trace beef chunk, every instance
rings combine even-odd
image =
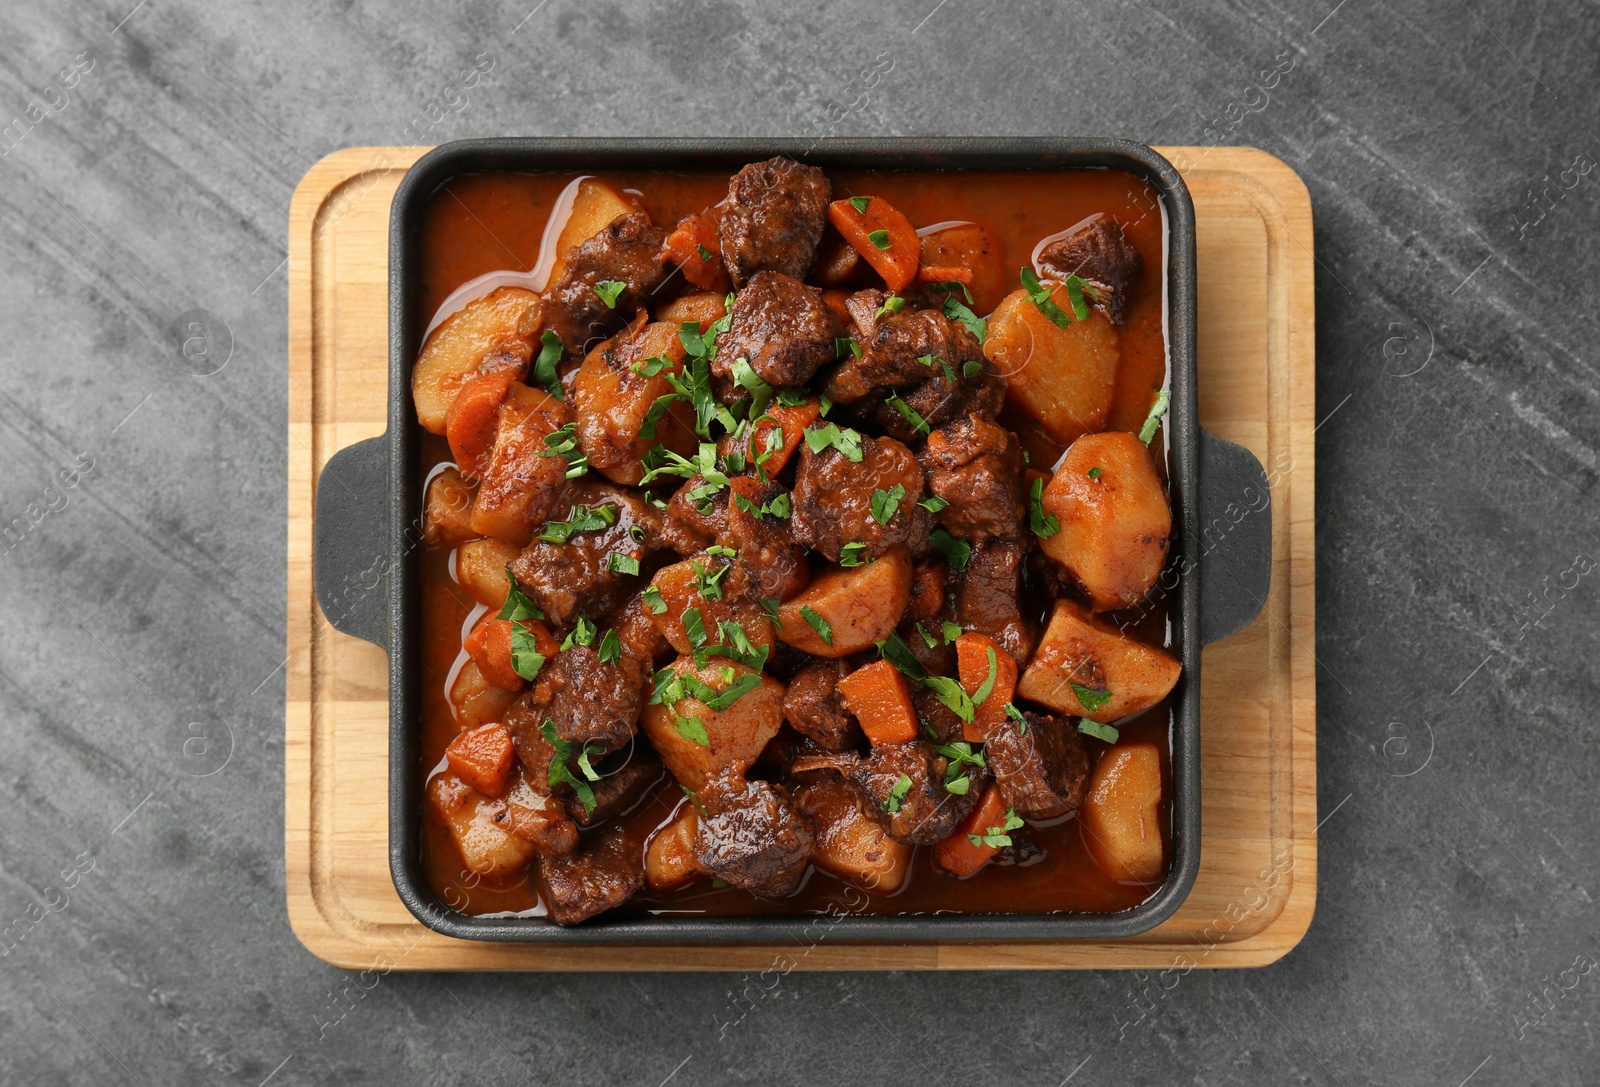
[[[745,358],[760,379],[777,388],[803,386],[821,366],[835,359],[835,339],[843,334],[843,325],[822,300],[821,291],[779,272],[761,271],[752,276],[738,293],[733,308],[730,328],[719,337],[712,372],[722,398],[735,401],[746,394],[734,381],[732,370],[734,359]]]
[[[937,744],[946,744],[962,740],[964,733],[964,725],[960,717],[940,701],[934,689],[922,684],[915,684],[912,690],[912,701],[918,720],[919,732]],[[928,667],[932,674],[954,673],[955,652],[953,648],[944,649],[941,645],[947,664],[942,668]],[[930,656],[940,650],[930,651]],[[924,666],[929,667],[928,663],[924,659]]]
[[[689,496],[704,487],[707,481],[697,473],[688,479],[672,496],[668,503],[662,537],[666,545],[683,556],[698,554],[715,542],[726,531],[729,494],[725,488],[708,497],[692,500]]]
[[[524,778],[535,791],[545,796],[558,795],[571,791],[565,784],[554,786],[550,783],[550,766],[556,756],[555,750],[539,729],[548,715],[549,701],[548,692],[541,694],[536,686],[526,691],[516,699],[505,713],[504,722],[511,733],[518,760],[522,764]]]
[[[782,898],[798,888],[813,849],[813,835],[802,817],[790,805],[784,789],[766,782],[744,780],[742,766],[734,764],[709,780],[699,795],[703,807],[695,837],[696,858],[703,870],[753,894]]]
[[[785,491],[774,484],[761,482],[751,475],[731,479],[725,529],[718,536],[718,543],[738,551],[726,581],[729,594],[752,600],[784,600],[798,592],[809,581],[810,571],[805,547],[795,542],[787,520],[758,512]]]
[[[823,392],[839,404],[852,405],[887,392],[910,388],[944,372],[939,360],[949,363],[958,378],[966,361],[986,362],[980,342],[962,325],[935,310],[904,308],[897,314],[876,315],[883,301],[883,291],[871,290],[852,295],[846,304],[856,323],[855,338],[863,354],[845,360],[824,378]]]
[[[991,728],[984,751],[1003,797],[1019,816],[1031,819],[1051,819],[1077,810],[1083,799],[1089,770],[1088,758],[1078,731],[1070,719],[1025,710],[1026,730],[1008,716]]]
[[[933,844],[948,837],[976,804],[989,780],[989,770],[969,765],[965,767],[970,783],[966,794],[950,793],[943,786],[948,761],[929,742],[918,740],[907,743],[877,746],[851,770],[851,779],[867,798],[869,812],[895,840],[915,844]],[[893,795],[902,777],[909,779],[910,786],[899,799],[895,812],[887,809],[896,804]]]
[[[906,445],[891,438],[861,438],[862,460],[853,462],[832,445],[817,453],[804,445],[796,478],[791,524],[794,537],[837,563],[845,543],[865,544],[860,558],[877,557],[896,545],[909,542],[916,535],[920,521],[925,534],[929,513],[916,504],[923,496],[923,469]],[[897,485],[905,492],[888,524],[881,524],[873,517],[871,503],[875,490],[891,491]]]
[[[846,709],[837,689],[837,682],[851,670],[844,661],[828,661],[810,665],[798,672],[789,683],[783,705],[784,719],[795,729],[829,752],[841,752],[858,746],[864,737],[855,719]]]
[[[588,841],[582,851],[569,858],[542,860],[539,865],[538,888],[550,919],[561,925],[576,924],[627,901],[644,885],[643,848],[619,828],[610,828]]]
[[[760,271],[769,269],[800,280],[811,266],[821,238],[831,194],[831,184],[821,170],[780,156],[748,165],[732,178],[727,196],[722,203],[719,227],[721,256],[736,287]]]
[[[546,857],[562,857],[570,855],[577,847],[579,840],[578,827],[568,815],[564,806],[551,799],[545,799],[542,806],[531,806],[508,799],[498,803],[491,817],[495,825],[511,836],[531,843],[539,855]]]
[[[929,491],[949,504],[937,514],[941,523],[954,535],[977,545],[993,538],[1008,540],[1020,538],[1025,510],[1024,464],[1020,444],[1014,434],[976,415],[971,415],[931,434],[920,459],[927,470]]]
[[[510,565],[519,585],[555,623],[565,624],[581,613],[593,618],[611,614],[646,583],[640,576],[621,573],[610,568],[611,555],[620,554],[640,560],[647,559],[663,546],[661,512],[640,497],[637,491],[585,478],[568,493],[573,504],[587,508],[610,504],[618,509],[613,523],[603,529],[575,533],[563,544],[535,538]],[[636,539],[632,529],[640,525],[644,539]],[[573,515],[569,508],[565,520]]]
[[[917,427],[900,408],[885,401],[870,408],[869,418],[890,435],[908,443],[921,440],[929,428],[939,428],[972,413],[988,421],[996,418],[1004,404],[1005,383],[985,367],[969,377],[961,370],[952,368],[956,380],[952,380],[937,366],[939,373],[896,395],[923,421],[923,427]]]
[[[633,737],[645,697],[645,684],[651,670],[648,663],[625,651],[614,664],[603,661],[593,647],[574,644],[546,663],[527,699],[527,710],[538,715],[538,723],[550,718],[558,738],[580,745],[594,742],[608,751],[622,747]]]
[[[619,216],[604,229],[575,248],[567,260],[562,278],[543,293],[545,327],[557,333],[567,354],[582,355],[591,341],[611,335],[640,307],[644,298],[662,282],[665,274],[661,249],[666,232],[653,226],[644,212],[636,211]],[[612,308],[593,290],[598,283],[613,280],[627,285]]]
[[[1107,216],[1100,216],[1067,236],[1050,243],[1039,255],[1039,270],[1048,278],[1060,281],[1072,273],[1089,282],[1097,296],[1092,303],[1103,309],[1115,324],[1123,324],[1131,287],[1142,269],[1142,258],[1115,222]]]
[[[575,796],[566,798],[566,807],[571,818],[578,826],[586,828],[595,826],[631,810],[661,777],[664,767],[652,748],[636,738],[630,751],[616,754],[596,768],[601,780],[591,783],[596,806],[588,811]],[[608,764],[613,760],[625,760],[619,767],[613,767]]]
[[[965,629],[987,634],[1021,663],[1030,659],[1037,637],[1036,629],[1021,614],[1019,605],[1020,581],[1027,548],[1024,542],[993,540],[972,550],[965,572],[961,576],[956,595],[957,622]]]

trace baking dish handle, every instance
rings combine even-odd
[[[389,632],[389,561],[387,556],[388,478],[388,434],[361,441],[338,451],[325,465],[318,481],[314,514],[313,571],[315,591],[324,615],[337,630],[387,648]]]
[[[1272,545],[1271,494],[1267,474],[1258,459],[1247,448],[1200,430],[1199,441],[1201,486],[1199,550],[1203,573],[1201,580],[1201,641],[1212,644],[1245,628],[1258,616],[1265,604],[1271,581]]]

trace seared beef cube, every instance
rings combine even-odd
[[[1021,615],[1019,604],[1021,576],[1027,549],[1023,542],[994,540],[972,550],[956,592],[956,620],[964,629],[988,635],[1020,662],[1030,659],[1038,634],[1034,626]]]
[[[1091,302],[1104,310],[1115,324],[1123,324],[1130,289],[1142,269],[1142,257],[1111,218],[1100,216],[1067,236],[1051,243],[1039,254],[1039,269],[1048,278],[1063,282],[1069,274],[1075,274],[1090,284],[1096,296]]]
[[[741,764],[733,764],[709,780],[698,795],[703,808],[695,837],[696,859],[703,870],[751,894],[780,897],[793,893],[798,887],[812,853],[813,839],[809,826],[791,806],[783,788],[759,780],[745,781]]]
[[[733,361],[743,357],[762,380],[777,388],[796,387],[808,381],[822,365],[835,360],[835,339],[843,335],[843,325],[822,300],[821,291],[779,272],[761,271],[752,276],[738,293],[733,308],[730,328],[719,337],[712,373],[724,400],[735,401],[747,394],[733,379]]]
[[[728,594],[754,600],[784,600],[798,592],[809,582],[810,571],[805,547],[795,542],[788,520],[759,512],[785,491],[773,483],[763,483],[751,476],[740,476],[730,480],[726,527],[718,536],[719,543],[738,552],[727,578]]]
[[[813,262],[826,220],[832,187],[822,170],[780,156],[744,167],[731,180],[728,194],[720,206],[719,232],[721,256],[736,287],[760,271],[769,269],[802,280]]]
[[[662,535],[665,545],[684,556],[695,555],[712,545],[726,530],[729,494],[726,488],[693,500],[689,496],[700,492],[707,485],[704,477],[697,474],[688,479],[672,496],[668,503]]]
[[[912,701],[918,720],[919,734],[937,744],[946,744],[962,740],[964,733],[964,724],[959,716],[940,701],[935,689],[918,683],[912,690]],[[954,671],[955,652],[952,647],[945,651],[945,658],[949,663],[941,668],[930,667],[926,660],[922,661],[932,674],[944,674]]]
[[[920,458],[928,473],[928,489],[947,504],[936,517],[954,535],[976,545],[992,538],[1008,540],[1020,538],[1025,511],[1024,464],[1020,444],[1014,434],[973,414],[931,434]]]
[[[828,752],[842,752],[858,746],[864,737],[855,719],[846,709],[837,689],[837,682],[852,669],[843,661],[827,661],[810,665],[800,670],[789,683],[783,704],[784,718],[788,724]]]
[[[590,342],[609,336],[639,309],[645,297],[662,283],[665,272],[661,249],[666,232],[653,226],[644,212],[636,211],[619,216],[604,229],[578,246],[566,260],[564,276],[543,293],[545,327],[557,333],[567,354],[582,355]],[[608,281],[626,284],[611,307],[595,292],[596,285]]]
[[[555,623],[565,624],[581,613],[593,619],[613,612],[645,584],[640,577],[611,569],[613,554],[641,561],[648,558],[662,546],[661,530],[663,518],[660,511],[638,496],[638,492],[597,481],[583,480],[567,494],[571,502],[587,510],[606,505],[615,507],[615,520],[605,528],[574,532],[561,544],[536,537],[510,565],[519,585]],[[551,534],[553,527],[547,523],[539,535]],[[574,512],[570,508],[563,520],[570,522]]]
[[[505,713],[504,722],[510,731],[519,762],[523,769],[523,776],[529,786],[541,795],[556,796],[570,792],[566,784],[554,785],[550,784],[550,766],[556,756],[555,751],[541,731],[541,725],[549,715],[549,691],[541,692],[536,684],[518,697]]]
[[[614,754],[610,759],[627,760],[617,769],[604,764],[594,768],[601,774],[600,780],[589,783],[596,801],[593,810],[587,810],[575,796],[566,798],[566,807],[571,818],[579,827],[589,828],[626,813],[634,807],[661,777],[665,767],[649,745],[636,738],[630,752]]]
[[[921,440],[930,429],[937,429],[970,414],[989,420],[996,418],[1004,404],[1005,384],[1000,378],[985,368],[968,377],[962,370],[952,369],[957,378],[953,381],[935,364],[940,372],[908,390],[902,390],[896,394],[923,423],[919,428],[900,407],[887,401],[872,406],[869,418],[892,436],[909,443]]]
[[[547,662],[535,686],[549,689],[548,714],[559,738],[581,745],[595,742],[610,752],[624,746],[633,735],[646,696],[645,689],[650,672],[649,664],[624,651],[614,664],[604,661],[594,647],[574,644]]]
[[[937,753],[933,744],[919,739],[911,742],[873,747],[869,755],[855,766],[850,777],[867,799],[869,812],[896,840],[913,844],[933,844],[947,838],[977,803],[990,779],[988,769],[967,764],[963,768],[970,782],[965,793],[954,793],[943,788],[948,761]],[[902,786],[902,778],[909,780],[909,787]]]
[[[1084,797],[1089,771],[1088,757],[1077,728],[1069,718],[1024,711],[1026,729],[1008,716],[991,727],[984,751],[1004,800],[1021,817],[1031,819],[1051,819],[1077,810]]]
[[[866,545],[852,550],[860,561],[879,556],[894,546],[914,539],[920,521],[927,532],[928,512],[916,504],[923,496],[923,469],[909,449],[892,438],[861,437],[861,461],[852,462],[832,444],[816,453],[807,444],[802,450],[793,497],[792,531],[795,538],[837,563],[846,544]],[[875,491],[892,492],[897,485],[904,493],[885,525],[873,516],[872,503]]]
[[[587,842],[581,852],[569,858],[542,860],[539,865],[538,888],[550,919],[558,924],[572,925],[623,904],[642,887],[644,880],[642,845],[618,828],[609,828]]]
[[[884,298],[882,291],[865,291],[852,296],[846,303],[856,322],[855,336],[862,356],[847,358],[826,377],[821,390],[838,403],[851,405],[886,392],[907,389],[944,372],[941,363],[948,363],[956,375],[962,375],[965,361],[985,362],[981,344],[964,326],[937,311],[912,309],[908,303],[898,314],[877,315]]]

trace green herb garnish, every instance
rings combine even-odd
[[[1158,393],[1137,436],[1147,447],[1155,435],[1162,419],[1168,409],[1170,402],[1170,395],[1166,389],[1162,389]]]
[[[542,347],[533,365],[533,375],[535,383],[543,387],[557,400],[564,400],[564,390],[556,368],[563,354],[563,347],[560,338],[554,331],[546,330],[541,336]]]
[[[1095,690],[1077,683],[1072,683],[1071,687],[1080,704],[1090,713],[1097,712],[1108,703],[1113,694],[1108,690]]]
[[[802,605],[800,612],[801,616],[817,633],[825,645],[831,647],[833,643],[833,633],[830,622],[808,605]]]
[[[870,500],[871,517],[882,526],[887,526],[895,515],[901,502],[907,494],[904,485],[896,484],[889,490],[875,489]]]
[[[1115,727],[1086,719],[1081,719],[1078,724],[1078,728],[1081,733],[1092,736],[1109,744],[1116,744],[1119,739],[1119,732]]]
[[[958,571],[965,571],[972,551],[971,545],[954,537],[943,528],[937,528],[930,534],[929,542],[944,555],[952,568]]]
[[[949,505],[948,501],[938,496],[930,496],[929,498],[919,501],[917,504],[931,513],[938,513]]]
[[[864,196],[858,196],[848,199],[851,206],[859,213],[865,213],[871,198]]]
[[[593,291],[609,309],[614,309],[620,296],[627,287],[626,282],[613,280],[604,280],[594,285]]]
[[[868,239],[876,249],[883,251],[889,249],[891,245],[887,229],[880,229],[868,233]]]
[[[1030,490],[1029,523],[1033,532],[1042,539],[1049,539],[1059,532],[1060,528],[1059,520],[1054,514],[1046,513],[1042,504],[1042,494],[1045,481],[1041,478],[1034,478]]]
[[[886,399],[885,403],[891,406],[902,416],[915,432],[926,434],[930,433],[930,426],[921,415],[896,393],[891,393]]]
[[[913,784],[912,779],[905,774],[901,774],[880,807],[891,814],[899,812],[902,802],[909,793]]]
[[[1101,468],[1098,465],[1090,468],[1086,474],[1092,480],[1096,480],[1100,479],[1103,473]]]
[[[969,841],[975,846],[981,845],[997,849],[1011,846],[1013,842],[1008,832],[1021,828],[1024,824],[1022,819],[1017,816],[1012,808],[1008,806],[1003,826],[989,826],[985,834],[968,834]]]
[[[610,527],[617,520],[617,506],[609,504],[592,507],[573,505],[566,521],[549,521],[537,539],[550,544],[566,544],[575,533],[597,531]]]
[[[1043,315],[1058,327],[1064,329],[1071,321],[1071,317],[1052,300],[1050,288],[1041,284],[1032,268],[1024,266],[1020,271],[1020,278],[1028,297]]]
[[[602,637],[597,652],[600,659],[603,663],[614,664],[618,663],[621,653],[620,639],[615,629],[608,629]]]

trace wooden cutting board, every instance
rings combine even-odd
[[[1247,630],[1204,651],[1202,704],[1203,843],[1201,872],[1183,908],[1165,924],[1139,937],[1116,941],[851,945],[822,939],[808,945],[542,946],[458,941],[429,931],[409,914],[392,888],[387,853],[388,666],[383,650],[332,630],[315,603],[311,571],[314,492],[320,468],[339,448],[385,430],[387,371],[387,247],[391,194],[424,148],[351,148],[325,157],[304,176],[292,199],[289,221],[289,476],[285,838],[288,909],[292,928],[312,954],[344,968],[387,970],[709,970],[826,969],[1134,968],[1150,970],[1256,966],[1275,961],[1298,943],[1311,922],[1316,896],[1317,847],[1313,495],[1314,363],[1312,220],[1308,192],[1292,169],[1263,151],[1240,148],[1160,148],[1183,172],[1197,211],[1200,418],[1207,430],[1254,450],[1272,480],[1274,576],[1265,612]]]

